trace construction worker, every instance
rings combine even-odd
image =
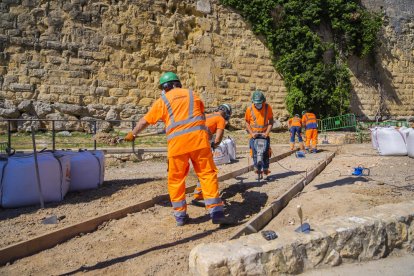
[[[231,105],[226,104],[222,104],[217,108],[216,112],[210,114],[206,114],[206,125],[208,129],[211,148],[213,150],[220,144],[224,135],[224,131],[226,124],[229,120],[232,113]],[[204,200],[200,183],[198,180],[197,185],[194,191],[193,198],[194,196],[192,203],[197,206],[205,206]]]
[[[318,138],[317,121],[315,113],[304,111],[302,113],[302,124],[305,128],[306,140],[306,151],[308,152],[317,153],[317,142]],[[312,146],[311,144],[312,141]]]
[[[302,124],[301,119],[299,114],[294,114],[296,115],[292,118],[288,120],[288,126],[290,134],[290,149],[293,150],[294,150],[295,146],[295,138],[296,134],[297,134],[300,147],[301,150],[305,150],[304,149],[303,141],[301,133]]]
[[[177,226],[181,226],[188,222],[187,208],[185,191],[186,187],[185,183],[185,179],[189,171],[189,160],[191,160],[195,171],[200,181],[203,194],[207,208],[214,224],[228,224],[229,219],[224,216],[223,203],[219,195],[217,173],[217,169],[214,163],[210,147],[207,128],[205,124],[204,105],[198,96],[194,94],[192,90],[182,88],[181,82],[176,74],[172,72],[167,72],[161,76],[159,83],[162,90],[161,97],[157,99],[145,116],[139,120],[136,127],[126,135],[125,141],[134,141],[135,137],[150,124],[156,124],[160,119],[165,123],[168,147],[168,190],[174,211],[174,215]]]
[[[257,173],[260,180],[260,178],[262,173],[266,174],[266,179],[270,172],[269,169],[270,147],[270,139],[269,135],[272,128],[274,122],[272,108],[266,103],[266,99],[263,93],[257,90],[253,92],[252,97],[252,105],[247,109],[245,114],[246,128],[247,132],[249,133],[251,138],[249,142],[249,146],[253,156],[254,164]],[[255,139],[261,136],[267,140],[266,149],[264,150],[263,163],[263,172],[261,172],[258,166],[256,158],[257,153],[254,145]]]

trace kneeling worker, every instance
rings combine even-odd
[[[208,129],[209,134],[209,138],[212,150],[220,144],[224,135],[224,131],[226,124],[230,118],[232,111],[231,106],[227,104],[223,104],[218,107],[216,112],[208,114],[206,114],[206,126]],[[193,199],[192,203],[197,206],[201,206],[204,207],[205,205],[201,187],[198,180],[197,185],[194,191]]]
[[[245,115],[246,129],[250,136],[249,146],[253,153],[254,166],[260,180],[262,173],[267,177],[270,172],[269,169],[270,147],[270,139],[269,135],[274,123],[273,119],[273,115],[272,108],[266,103],[266,99],[261,91],[255,91],[252,96],[252,104],[250,108],[247,108]],[[257,162],[257,154],[255,146],[254,147],[255,138],[259,138],[262,137],[267,140],[266,147],[263,154],[263,172],[259,168]]]
[[[294,114],[296,115],[292,118],[288,120],[288,126],[290,134],[290,149],[293,150],[294,150],[295,146],[295,137],[297,133],[299,145],[301,150],[305,150],[304,149],[303,141],[301,131],[302,126],[301,119],[299,114]]]
[[[185,189],[185,179],[189,171],[189,160],[191,160],[195,171],[200,181],[207,208],[214,224],[227,224],[228,218],[224,216],[223,203],[219,195],[218,186],[217,171],[210,148],[207,129],[205,125],[204,105],[200,98],[188,89],[183,89],[180,81],[177,75],[171,72],[167,72],[160,77],[160,87],[166,93],[161,93],[161,97],[157,99],[145,116],[138,121],[137,125],[125,138],[126,141],[133,141],[136,135],[146,128],[150,124],[156,124],[160,119],[165,123],[168,147],[168,190],[174,211],[174,215],[177,226],[182,226],[188,221],[187,208]]]

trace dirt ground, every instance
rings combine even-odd
[[[265,228],[276,231],[281,228],[289,228],[293,230],[299,226],[299,218],[297,214],[297,205],[302,205],[304,220],[312,225],[335,216],[352,215],[379,205],[390,203],[395,203],[414,199],[414,159],[407,156],[379,156],[369,144],[353,144],[344,146],[338,148],[338,154],[322,173],[315,178],[298,196],[291,200],[288,206],[274,219]],[[370,170],[369,176],[352,176],[353,167],[362,166]]]
[[[256,182],[253,172],[220,183],[222,197],[225,201],[226,210],[240,225],[286,191],[294,183],[302,177],[306,170],[310,170],[325,158],[328,150],[338,150],[338,154],[323,172],[269,224],[267,228],[276,230],[280,227],[297,227],[296,204],[302,204],[305,217],[311,225],[320,219],[343,214],[356,210],[370,208],[377,205],[411,199],[414,194],[414,177],[408,177],[413,174],[414,160],[407,157],[380,157],[370,147],[370,143],[360,145],[347,145],[339,148],[329,147],[317,154],[308,155],[303,159],[297,159],[293,155],[271,165],[271,178],[267,181]],[[95,275],[117,275],[121,274],[146,275],[188,275],[188,254],[193,247],[200,243],[223,241],[228,239],[237,227],[221,228],[211,223],[205,209],[189,205],[188,211],[191,218],[190,224],[176,228],[170,204],[166,202],[152,208],[136,213],[131,214],[122,219],[110,221],[101,225],[97,231],[81,235],[57,246],[0,268],[0,275],[70,275],[80,273]],[[166,193],[166,160],[152,160],[138,163],[126,163],[121,166],[106,169],[106,183],[97,190],[73,194],[69,194],[63,203],[49,206],[43,210],[28,208],[0,211],[1,220],[0,228],[2,232],[1,247],[11,243],[29,238],[43,232],[57,228],[145,200],[157,194]],[[360,164],[371,169],[370,177],[351,177],[352,168]],[[220,174],[248,165],[248,159],[245,157],[233,164],[220,167]],[[63,218],[55,225],[40,224],[42,219],[52,213]],[[278,154],[288,150],[287,145],[272,149]],[[193,174],[189,182],[196,181]],[[187,202],[192,201],[189,195]]]

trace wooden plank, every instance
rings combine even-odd
[[[255,216],[241,227],[234,232],[230,239],[235,239],[243,235],[246,235],[257,232],[264,228],[289,202],[295,195],[302,191],[304,187],[312,181],[319,173],[323,171],[326,166],[330,163],[335,155],[335,152],[333,152],[323,161],[319,163],[316,167],[303,178],[297,182],[287,191],[275,201],[261,211]]]
[[[141,211],[154,206],[154,205],[164,201],[169,201],[169,194],[161,194],[150,200],[119,209],[112,212],[89,219],[82,222],[65,227],[33,238],[26,241],[23,241],[0,249],[0,265],[3,265],[11,261],[34,254],[38,252],[52,247],[78,235],[81,233],[86,233],[94,231],[104,222],[114,219],[119,219],[127,216],[127,214]],[[222,181],[239,176],[252,170],[253,166],[251,165],[233,172],[228,173],[218,177],[218,181]],[[288,151],[270,159],[271,162],[275,162],[288,156],[295,151]],[[192,193],[197,185],[193,185],[186,188],[186,193]]]

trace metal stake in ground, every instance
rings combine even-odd
[[[40,203],[42,210],[44,207],[44,201],[41,186],[40,176],[39,171],[37,155],[35,137],[35,131],[33,126],[31,126],[31,130],[33,146],[33,151],[35,164],[36,180],[37,184]]]

